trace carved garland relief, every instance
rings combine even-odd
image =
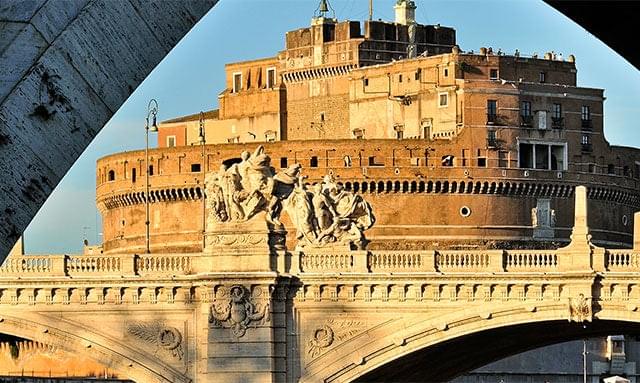
[[[321,354],[327,348],[333,345],[351,338],[361,332],[365,329],[365,323],[361,321],[345,319],[329,319],[321,326],[315,329],[312,336],[307,343],[309,355],[314,358]]]
[[[183,345],[183,337],[180,331],[174,327],[167,326],[163,323],[159,321],[153,322],[140,322],[127,324],[126,329],[128,333],[150,344],[155,345],[157,350],[161,349],[169,353],[178,360],[182,360],[184,354]]]

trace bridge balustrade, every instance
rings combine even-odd
[[[369,255],[369,270],[374,273],[377,272],[397,272],[434,271],[434,261],[435,251],[372,251]]]
[[[564,256],[559,250],[434,250],[402,251],[398,250],[344,251],[320,251],[298,252],[300,268],[294,273],[444,273],[464,273],[487,272],[491,273],[552,272],[561,272],[563,265],[568,266],[570,262],[563,262]],[[136,276],[188,275],[203,271],[207,266],[199,262],[200,254],[123,254],[118,255],[27,255],[7,258],[0,268],[0,278],[16,278],[83,276]],[[606,249],[599,269],[610,271],[629,272],[640,272],[640,252],[630,249]]]
[[[523,272],[538,271],[544,271],[546,272],[558,270],[558,253],[554,250],[510,250],[505,253],[505,271],[519,271]]]
[[[0,275],[25,275],[36,274],[40,275],[45,274],[49,274],[53,268],[52,265],[57,259],[52,256],[23,256],[25,257],[13,258],[11,257],[7,258],[0,268]]]
[[[640,271],[640,253],[631,249],[613,249],[607,250],[605,258],[606,269],[610,271],[622,271],[626,272],[631,271]]]
[[[139,275],[152,274],[190,274],[192,270],[192,255],[157,255],[145,254],[136,257],[136,269]]]

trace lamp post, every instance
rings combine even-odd
[[[199,118],[199,142],[201,146],[201,162],[202,184],[201,188],[202,192],[201,194],[202,202],[202,236],[203,252],[206,245],[205,230],[206,232],[206,212],[205,189],[205,169],[206,165],[205,152],[205,121],[204,112],[201,111]]]
[[[146,180],[145,185],[146,189],[145,196],[145,207],[146,245],[146,253],[150,254],[150,234],[149,199],[149,153],[148,155],[149,147],[149,131],[158,132],[157,123],[158,102],[154,99],[151,99],[148,105],[146,118],[145,121],[145,133],[146,131],[145,140],[146,141],[145,156],[146,172],[145,170]],[[149,120],[151,116],[152,122],[150,127]]]

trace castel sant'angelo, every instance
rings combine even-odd
[[[577,57],[549,54],[529,56],[482,47],[476,52],[459,48],[454,28],[416,23],[416,1],[396,0],[394,21],[338,21],[327,0],[320,0],[310,26],[287,32],[284,49],[271,57],[225,65],[226,87],[218,95],[219,108],[156,123],[157,104],[149,103],[146,132],[158,129],[158,147],[112,154],[97,160],[96,201],[103,220],[103,243],[78,254],[10,256],[0,269],[0,332],[25,341],[19,347],[0,340],[0,367],[21,373],[32,362],[33,370],[59,374],[62,367],[84,376],[94,368],[139,382],[326,382],[411,380],[446,381],[494,361],[538,347],[595,336],[609,336],[604,357],[604,341],[593,339],[588,361],[593,383],[610,372],[639,376],[631,359],[640,354],[640,347],[620,334],[637,333],[640,316],[640,220],[633,217],[640,208],[640,149],[609,145],[603,133],[603,90],[577,86]],[[575,371],[587,373],[586,340],[582,366],[539,350],[542,373],[553,370],[565,381],[577,381]],[[522,373],[522,382],[548,381],[541,373],[534,380]],[[457,382],[480,381],[468,375]],[[55,351],[69,352],[65,361]],[[513,363],[502,370],[514,373]]]
[[[603,90],[577,86],[576,57],[561,58],[552,53],[531,57],[480,48],[478,52],[464,51],[456,44],[456,30],[445,26],[417,24],[414,1],[398,1],[395,7],[396,21],[338,21],[320,6],[310,26],[286,33],[285,48],[272,57],[226,64],[226,87],[218,95],[219,109],[168,120],[159,124],[158,147],[149,151],[148,167],[149,203],[149,244],[151,252],[197,252],[203,248],[204,225],[211,212],[202,199],[206,174],[243,166],[240,153],[263,147],[273,171],[282,173],[299,163],[309,192],[327,176],[342,189],[363,195],[375,213],[375,224],[367,231],[368,249],[483,248],[556,247],[568,242],[573,219],[572,200],[576,184],[587,185],[593,243],[623,247],[631,245],[633,212],[639,209],[639,150],[609,145],[603,131]],[[104,253],[146,251],[145,217],[146,159],[144,150],[109,155],[97,161],[97,204],[103,216]],[[292,244],[297,232],[288,214],[281,215]]]

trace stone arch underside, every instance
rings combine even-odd
[[[51,318],[35,314],[12,316],[2,313],[0,317],[0,333],[14,336],[60,348],[68,353],[86,356],[116,372],[123,377],[141,383],[171,383],[178,382],[183,383],[192,382],[189,377],[149,354],[143,350],[137,349],[130,344],[123,344],[98,333],[76,328],[72,325],[61,321],[52,322]]]
[[[302,371],[301,382],[342,382],[449,381],[457,376],[503,358],[543,346],[592,336],[609,335],[613,333],[640,334],[640,313],[623,305],[599,308],[594,314],[592,321],[579,323],[569,321],[569,307],[565,300],[537,305],[505,304],[492,312],[483,308],[473,308],[413,323],[409,323],[400,318],[386,323],[339,345],[310,363]]]
[[[75,0],[66,2],[62,8],[57,0],[9,1],[0,4],[0,28],[3,42],[0,46],[0,68],[11,68],[0,79],[0,213],[0,263],[63,176],[105,124],[153,69],[194,25],[219,0],[134,0],[114,2],[99,0]]]

